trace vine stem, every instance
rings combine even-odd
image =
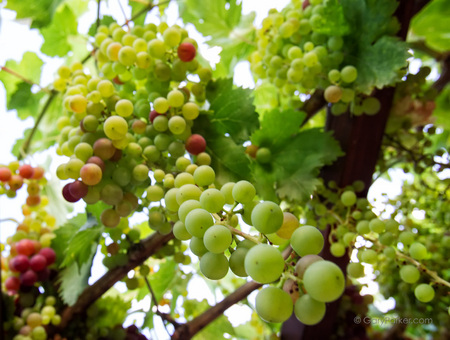
[[[4,66],[0,66],[1,70],[6,72],[14,76],[31,85],[34,85],[39,87],[40,91],[47,92],[45,93],[51,94],[52,92],[52,91],[46,88],[41,87],[39,84],[37,84],[31,80],[10,69],[9,68]]]
[[[50,95],[44,105],[44,106],[39,114],[31,131],[27,138],[24,142],[21,148],[18,156],[18,160],[20,160],[27,154],[33,138],[37,130],[40,123],[55,97],[57,96],[58,92],[54,90],[52,90]]]
[[[223,225],[227,227],[233,234],[241,236],[248,240],[249,240],[257,244],[261,243],[259,239],[256,237],[250,235],[242,231],[228,225],[224,223]]]

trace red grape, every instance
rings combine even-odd
[[[98,165],[101,168],[102,172],[105,170],[105,164],[103,160],[100,157],[96,156],[92,156],[87,160],[86,164],[91,163]]]
[[[95,185],[99,183],[101,181],[102,177],[102,169],[95,163],[90,163],[83,165],[83,166],[80,171],[80,176],[83,183],[87,185]]]
[[[70,187],[72,183],[68,183],[63,187],[62,194],[65,200],[72,203],[76,202],[81,198],[74,197],[70,192]]]
[[[49,279],[50,275],[50,269],[46,268],[42,269],[44,270],[39,271],[36,273],[39,281],[47,281]]]
[[[5,281],[5,288],[9,291],[18,291],[20,287],[20,280],[18,277],[12,276],[10,277],[8,277]]]
[[[41,197],[38,195],[29,195],[26,200],[26,204],[31,207],[38,205],[41,201]]]
[[[180,44],[177,50],[178,57],[184,62],[188,62],[193,60],[196,54],[196,49],[194,45],[188,42],[185,42]]]
[[[88,192],[88,186],[84,183],[78,180],[76,180],[76,181],[70,184],[69,189],[70,194],[75,198],[81,199],[82,198],[86,196]]]
[[[94,143],[93,148],[94,155],[99,157],[103,160],[107,160],[111,158],[115,153],[116,150],[112,143],[112,141],[106,138],[100,138]]]
[[[192,134],[186,141],[186,149],[190,154],[197,155],[200,153],[205,151],[206,147],[206,142],[204,138],[201,135],[197,134]]]
[[[9,181],[11,178],[12,174],[10,169],[6,167],[1,167],[0,170],[0,181],[5,182]]]
[[[27,270],[26,272],[22,274],[20,278],[22,285],[27,286],[32,286],[38,279],[38,277],[36,273],[32,270]]]
[[[118,149],[116,149],[113,155],[110,159],[110,161],[115,162],[119,161],[122,157],[122,150]]]
[[[46,258],[47,262],[47,266],[48,266],[54,263],[56,259],[56,255],[55,251],[51,248],[45,247],[47,248],[42,248],[39,252],[39,254],[44,256]]]
[[[10,264],[11,269],[22,273],[28,270],[30,266],[30,263],[28,257],[24,255],[20,254],[13,258]]]
[[[30,267],[33,271],[38,272],[46,268],[47,264],[47,260],[44,256],[40,254],[37,254],[33,256],[30,261]]]
[[[26,178],[27,179],[32,178],[34,171],[34,170],[32,166],[27,164],[24,164],[19,167],[19,174],[22,178]]]
[[[152,110],[149,115],[149,119],[152,124],[154,120],[157,116],[161,115],[157,112],[158,111]]]
[[[23,183],[23,178],[19,175],[12,175],[8,183],[11,190],[16,191],[22,187]]]
[[[35,167],[34,170],[33,174],[32,179],[39,179],[43,178],[45,170],[41,167],[37,166],[39,167]]]
[[[16,247],[17,253],[23,255],[30,256],[35,253],[36,250],[34,244],[31,240],[27,239],[23,239],[18,242],[17,241]]]

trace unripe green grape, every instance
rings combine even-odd
[[[304,287],[309,295],[315,300],[323,302],[330,302],[334,301],[340,297],[344,291],[345,287],[345,279],[344,275],[338,266],[332,262],[328,261],[317,261],[309,266],[305,271],[303,277],[303,281]]]
[[[120,221],[120,217],[117,212],[113,209],[108,209],[103,211],[100,218],[102,223],[107,227],[113,228],[117,226],[118,225]]]
[[[157,147],[153,145],[148,145],[150,146],[145,147],[143,151],[143,154],[149,162],[155,162],[159,160],[161,156],[161,154]]]
[[[341,69],[341,77],[342,81],[347,82],[345,83],[350,83],[354,82],[357,78],[358,73],[356,68],[354,66],[348,65]]]
[[[181,41],[181,34],[180,30],[175,27],[171,27],[167,29],[166,29],[163,34],[163,37],[165,44],[171,47],[174,47],[178,45]]]
[[[194,172],[193,178],[196,184],[201,187],[205,186],[209,186],[209,185],[214,183],[215,177],[215,173],[213,169],[213,168],[207,165],[200,165]]]
[[[165,172],[164,171],[160,169],[156,169],[155,171],[154,169],[154,176],[155,180],[157,183],[161,183],[163,181],[165,174]]]
[[[142,164],[139,164],[134,167],[132,172],[133,176],[134,179],[139,182],[142,182],[149,178],[148,176],[149,170],[149,169],[146,165]]]
[[[345,255],[346,251],[346,250],[345,246],[341,243],[337,242],[339,243],[333,243],[330,247],[330,253],[335,257],[341,257]]]
[[[284,269],[284,260],[279,250],[267,244],[260,244],[251,248],[248,252],[245,258],[245,271],[252,279],[260,283],[269,283],[278,280]]]
[[[248,276],[245,270],[245,258],[248,251],[248,249],[246,248],[241,247],[241,248],[236,249],[231,255],[229,259],[229,265],[232,272],[237,276],[243,277],[247,277]]]
[[[184,224],[187,215],[189,212],[195,209],[201,208],[202,207],[199,201],[197,200],[187,200],[180,205],[178,211],[178,216],[181,222],[182,221]]]
[[[174,235],[177,239],[182,240],[188,240],[192,237],[187,230],[183,222],[182,221],[178,221],[174,224],[173,231]]]
[[[347,264],[347,272],[350,277],[355,278],[360,278],[364,276],[364,266],[360,263],[352,263],[354,262]]]
[[[175,179],[175,186],[176,188],[180,188],[185,185],[188,184],[195,184],[194,176],[189,173],[185,172],[178,174]]]
[[[232,193],[233,188],[235,184],[234,182],[229,182],[225,184],[224,184],[220,190],[224,196],[225,198],[225,203],[230,205],[234,203],[234,199]],[[195,171],[194,173],[194,180],[195,178]]]
[[[211,189],[207,189],[201,193],[200,200],[199,200],[202,207],[206,210],[211,213],[216,213],[222,210],[225,203],[225,198],[223,194],[219,190],[212,188]]]
[[[148,51],[151,56],[158,59],[161,59],[165,57],[166,50],[166,46],[164,42],[158,39],[154,39],[148,42]]]
[[[354,206],[352,205],[356,204],[357,199],[356,194],[352,191],[346,191],[341,195],[340,199],[344,206],[349,207]]]
[[[409,231],[402,231],[399,236],[399,241],[403,244],[407,246],[413,243],[415,238],[415,234],[413,232]]]
[[[185,99],[185,98],[182,92],[178,90],[173,90],[169,92],[167,96],[167,99],[169,106],[178,108],[183,106]]]
[[[184,157],[180,157],[178,158],[177,159],[175,165],[177,169],[181,171],[185,171],[187,166],[191,164],[191,161],[188,159]]]
[[[196,208],[198,209],[191,210],[187,215],[185,220],[185,224],[186,228],[191,235],[198,237],[203,237],[207,229],[211,227],[215,223],[210,213],[203,209]]]
[[[167,149],[171,157],[179,159],[177,158],[179,158],[185,154],[185,144],[179,141],[175,140],[170,143]]]
[[[231,245],[232,239],[232,235],[229,229],[222,225],[215,225],[206,230],[203,239],[205,246],[210,252],[218,254],[223,253]]]
[[[147,193],[147,199],[152,202],[157,202],[161,200],[164,196],[164,191],[160,186],[154,185],[149,187],[148,187],[146,191]]]
[[[385,225],[383,221],[377,218],[374,218],[369,222],[369,226],[370,230],[379,234],[385,231]]]
[[[103,98],[107,98],[111,97],[114,93],[114,87],[112,83],[108,80],[101,80],[97,85],[97,90],[99,91]]]
[[[264,320],[268,322],[277,322],[277,323],[286,321],[292,315],[293,309],[293,304],[290,295],[281,289],[273,286],[269,286],[259,291],[255,299],[255,309],[258,315]]]
[[[384,247],[383,253],[387,258],[394,259],[396,257],[396,253],[394,248],[392,247],[386,247],[385,249]]]
[[[256,153],[256,159],[259,163],[264,164],[270,163],[271,159],[271,152],[269,148],[261,147],[263,148],[259,148]]]
[[[164,114],[169,108],[169,104],[166,98],[160,97],[153,102],[155,111],[161,114]]]
[[[347,88],[342,88],[342,92],[341,101],[345,103],[349,103],[352,102],[355,96],[355,93],[353,89]]]
[[[414,293],[415,297],[420,301],[424,303],[430,302],[434,298],[435,294],[435,292],[432,286],[428,284],[423,283],[421,284],[420,284],[415,288]]]
[[[127,121],[123,118],[119,116],[110,116],[112,117],[108,117],[104,123],[104,125],[103,129],[106,136],[112,140],[118,140],[123,139],[126,135],[128,131],[128,125]]]
[[[361,105],[364,112],[369,115],[373,115],[379,112],[381,108],[381,104],[379,100],[377,98],[373,97],[368,97],[363,100]]]
[[[284,217],[281,209],[278,205],[273,202],[269,201],[265,201],[257,204],[253,209],[251,215],[251,221],[253,226],[259,231],[264,234],[269,234],[277,232],[280,228],[282,226]]]
[[[419,242],[415,242],[411,244],[409,248],[409,252],[412,258],[416,260],[422,260],[426,258],[428,254],[427,255],[427,250],[425,246],[421,243]]]
[[[232,195],[235,201],[236,201],[243,204],[249,203],[252,201],[256,194],[256,189],[250,182],[243,180],[238,182],[233,186],[232,193]]]
[[[199,166],[209,166],[211,163],[211,157],[208,153],[204,152],[198,154],[196,158],[196,164]]]
[[[197,104],[192,102],[188,102],[182,106],[182,113],[185,119],[192,120],[196,119],[198,117],[199,113],[199,108]]]
[[[82,160],[75,158],[71,158],[68,163],[67,162],[64,168],[65,172],[65,173],[68,178],[77,179],[80,177],[80,173],[81,169],[85,164]]]
[[[193,254],[198,256],[200,257],[207,253],[208,251],[205,246],[202,238],[194,237],[192,237],[189,244],[189,247]]]
[[[400,268],[400,278],[407,283],[415,283],[419,280],[420,276],[420,273],[418,269],[414,266],[410,264],[408,264]]]
[[[288,212],[283,212],[283,223],[279,230],[275,233],[282,238],[287,240],[291,238],[292,234],[299,226],[299,222],[298,218],[294,215]]]
[[[128,46],[125,46],[121,48],[119,52],[118,58],[120,62],[121,63],[126,66],[132,66],[136,60],[136,52],[132,47]]]
[[[377,252],[372,249],[364,249],[366,250],[362,250],[361,259],[361,261],[369,264],[373,264],[377,262],[378,258],[378,256]]]
[[[86,162],[93,154],[93,149],[91,145],[87,143],[81,143],[77,145],[74,150],[74,153],[76,157],[84,162]]]
[[[203,274],[206,277],[212,280],[218,280],[223,278],[228,272],[229,266],[227,258],[222,254],[218,254],[207,252],[201,257],[200,262],[200,269]]]
[[[185,131],[186,127],[186,122],[184,118],[180,116],[172,116],[168,122],[168,127],[171,132],[175,135],[179,135],[183,133]]]
[[[132,115],[134,107],[133,108],[133,104],[130,100],[124,99],[122,99],[118,101],[115,106],[115,110],[118,115],[122,117],[128,117]]]
[[[197,71],[197,73],[201,81],[206,83],[210,81],[212,77],[212,73],[211,69],[204,67],[200,67]]]
[[[326,310],[326,306],[324,302],[321,302],[314,299],[308,294],[304,294],[296,301],[294,307],[294,311],[295,315],[299,321],[306,325],[316,325],[322,320],[325,315]]]
[[[153,125],[156,131],[160,132],[164,132],[167,131],[169,122],[167,117],[163,115],[158,115],[153,121]]]
[[[370,233],[369,221],[365,220],[362,220],[358,222],[356,226],[356,231],[357,229],[358,234],[362,235]]]
[[[338,82],[340,79],[340,74],[339,70],[335,69],[333,69],[329,71],[328,76],[329,81],[334,84]]]
[[[180,207],[176,199],[177,194],[179,189],[177,188],[172,188],[166,192],[164,199],[167,210],[174,212],[177,212]]]
[[[319,254],[322,249],[324,245],[324,240],[323,236],[319,230],[315,227],[306,225],[296,229],[293,233],[291,237],[291,245],[293,249],[298,255],[303,256],[311,254]]]

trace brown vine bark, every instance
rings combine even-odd
[[[372,178],[380,152],[382,140],[387,120],[391,109],[395,88],[391,87],[376,91],[375,96],[380,100],[381,110],[377,115],[373,116],[364,115],[356,117],[347,113],[337,117],[328,113],[325,129],[333,132],[333,136],[340,144],[345,155],[332,165],[323,169],[322,176],[325,182],[333,180],[341,187],[351,184],[358,179],[365,183],[365,190],[358,195],[361,197],[365,197],[372,182]],[[297,339],[301,340],[318,339],[330,339],[336,329],[336,323],[340,300],[327,304],[326,314],[322,322],[314,326],[307,326],[301,323],[293,316],[282,325],[281,338],[286,340]],[[398,36],[405,41],[409,26],[410,20],[415,13],[427,3],[423,1],[417,1],[401,0],[398,8],[395,14],[401,24],[401,29]],[[336,258],[330,254],[328,239],[329,227],[325,236],[326,242],[321,256],[325,259],[335,263],[345,272],[349,260],[348,256]]]

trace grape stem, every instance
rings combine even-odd
[[[299,284],[303,283],[302,282],[302,280],[296,276],[288,272],[284,272],[286,273],[283,273],[283,277],[289,279],[290,279],[298,283]]]
[[[16,223],[16,224],[20,224],[16,219],[12,218],[3,218],[5,219],[0,219],[0,223],[3,222],[5,222],[10,221]]]
[[[223,223],[218,223],[227,227],[233,234],[241,236],[248,240],[249,240],[257,244],[260,244],[261,242],[258,238],[250,235],[242,231],[228,225],[229,224]]]
[[[40,91],[47,92],[45,93],[51,94],[52,92],[52,91],[46,88],[44,88],[29,79],[10,69],[4,66],[0,66],[1,70],[6,72],[22,80],[22,81],[31,85],[35,85],[35,86],[39,87]]]

